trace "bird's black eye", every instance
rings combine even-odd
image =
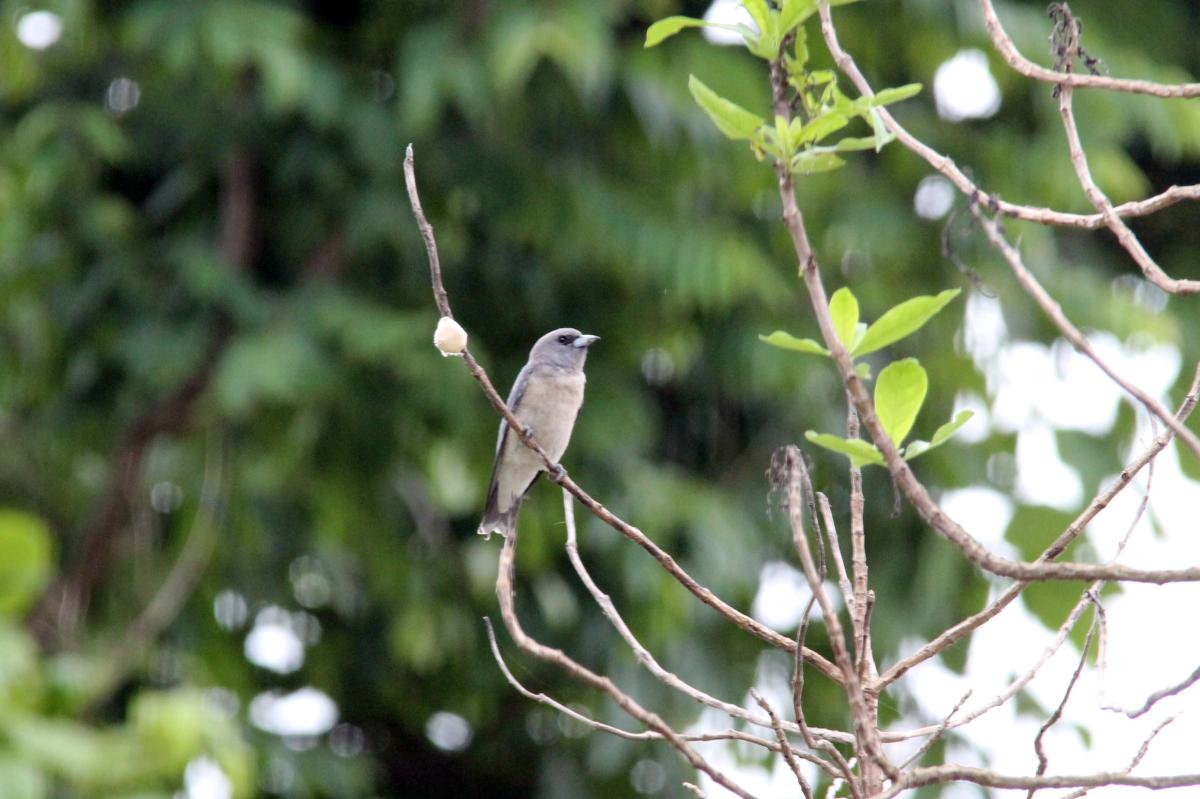
[[[572,337],[566,335],[562,335],[557,338],[558,343],[565,345],[572,343]]]

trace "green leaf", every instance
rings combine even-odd
[[[704,27],[709,24],[703,20],[684,16],[671,16],[655,22],[647,29],[644,47],[649,48],[654,47],[666,39],[677,34],[683,29]]]
[[[769,24],[770,14],[770,10],[765,0],[744,0],[741,4],[746,10],[757,26],[760,32],[765,32]]]
[[[806,20],[818,10],[816,0],[783,0],[780,7],[780,34],[785,35]],[[798,48],[801,46],[798,41]],[[805,53],[805,60],[808,53]],[[797,55],[799,56],[799,49]]]
[[[774,125],[782,157],[789,158],[794,154],[796,147],[792,134],[793,128],[784,116],[776,114],[774,120]]]
[[[876,136],[870,136],[868,137],[849,137],[841,139],[834,144],[822,149],[825,152],[844,152],[869,150],[878,148],[878,140]],[[895,137],[889,135],[888,140]]]
[[[871,368],[868,362],[861,362],[855,365],[855,371],[861,380],[868,381],[872,379]]]
[[[859,308],[857,300],[848,287],[842,287],[835,292],[829,301],[829,310],[835,331],[843,345],[849,350],[853,345],[855,333],[859,318]]]
[[[875,143],[875,150],[878,154],[885,145],[893,139],[895,135],[889,131],[881,115],[872,109],[870,112],[870,118],[873,130]]]
[[[854,468],[860,468],[865,465],[883,465],[884,461],[880,452],[869,442],[859,439],[846,439],[832,434],[818,433],[810,430],[806,432],[805,436],[808,441],[824,448],[847,456]]]
[[[773,60],[778,57],[783,34],[780,28],[780,18],[778,13],[772,11],[765,0],[743,0],[742,4],[754,22],[758,31],[757,35],[746,37],[747,46],[751,53],[766,60]]]
[[[47,525],[40,517],[14,509],[0,509],[0,615],[16,616],[24,612],[40,593],[50,576],[51,564],[51,539]]]
[[[857,357],[868,354],[887,346],[915,332],[960,293],[961,289],[948,289],[935,296],[920,296],[912,298],[897,305],[887,311],[874,323],[870,325],[862,340],[852,354]]]
[[[757,41],[758,37],[757,33],[747,25],[739,24],[713,23],[698,19],[682,16],[672,16],[656,22],[647,29],[644,47],[650,48],[673,36],[685,28],[712,27],[736,32],[741,35],[748,45]]]
[[[905,450],[904,456],[905,460],[910,460],[941,445],[947,441],[968,421],[973,417],[974,412],[970,410],[962,410],[949,422],[939,427],[935,433],[931,442],[916,440],[910,443]]]
[[[817,142],[834,132],[846,126],[849,121],[849,116],[836,111],[830,111],[805,124],[801,130],[799,143]]]
[[[692,74],[689,78],[689,89],[696,101],[706,112],[720,131],[728,138],[736,140],[749,140],[759,128],[763,126],[764,120],[734,103],[716,94]]]
[[[882,425],[895,445],[899,446],[911,429],[927,393],[928,379],[924,369],[915,358],[908,358],[890,364],[881,371],[876,381],[875,392],[876,412]]]
[[[870,99],[869,103],[871,107],[876,107],[902,101],[910,98],[918,94],[922,88],[922,84],[918,83],[911,83],[903,86],[884,89],[878,92]]]
[[[805,28],[801,27],[797,27],[794,45],[794,54],[787,59],[787,66],[790,74],[795,75],[801,75],[809,59],[809,52],[807,46],[807,36]],[[802,6],[807,0],[799,0]]]
[[[973,410],[961,410],[952,420],[942,425],[936,430],[930,446],[938,446],[946,441],[951,437],[974,416]]]
[[[768,336],[759,336],[760,340],[778,348],[816,355],[828,356],[830,352],[817,342],[808,338],[803,339],[797,338],[783,331],[776,331]]]
[[[844,160],[831,153],[806,150],[795,155],[790,162],[790,170],[793,174],[810,175],[831,171],[839,168],[845,164]]]

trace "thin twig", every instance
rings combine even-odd
[[[1067,88],[1080,87],[1148,95],[1164,98],[1188,98],[1200,96],[1200,83],[1165,84],[1142,80],[1113,78],[1101,75],[1088,75],[1052,70],[1034,63],[1021,54],[1003,27],[990,0],[979,0],[985,25],[996,49],[1010,66],[1018,73],[1029,78]]]
[[[963,781],[986,787],[1006,789],[1104,787],[1115,785],[1162,789],[1200,785],[1200,773],[1153,776],[1135,776],[1126,772],[1102,772],[1083,775],[1045,775],[1037,777],[1000,774],[983,768],[954,764],[922,767],[910,771],[883,793],[879,799],[886,799],[906,790],[924,786],[955,781]]]
[[[774,727],[771,719],[751,713],[739,706],[716,698],[694,687],[660,665],[653,655],[642,645],[618,611],[610,596],[597,585],[584,564],[578,550],[576,522],[573,507],[572,494],[563,490],[563,501],[567,538],[565,547],[570,561],[578,576],[610,623],[631,649],[639,663],[664,684],[705,705],[721,711],[731,716],[768,729]],[[853,742],[853,736],[841,731],[818,729],[817,735],[847,742]],[[831,771],[829,764],[808,753],[800,755]],[[790,732],[800,732],[799,727],[793,724]]]
[[[899,767],[902,771],[920,760],[946,732],[949,728],[953,718],[973,693],[973,689],[968,689],[944,718],[935,731],[921,746],[921,747]]]
[[[653,730],[635,732],[622,729],[591,718],[543,693],[532,691],[522,684],[514,675],[501,654],[490,618],[483,617],[493,657],[507,680],[518,692],[527,698],[545,705],[571,718],[592,729],[610,734],[628,740],[639,741],[663,740],[663,734]],[[731,729],[723,731],[699,734],[681,734],[679,738],[692,742],[706,742],[726,740],[742,741],[763,747],[772,751],[779,751],[777,743],[773,741],[736,730]]]
[[[792,696],[794,713],[801,736],[810,749],[822,751],[829,755],[837,770],[827,769],[837,783],[839,776],[845,780],[854,799],[861,799],[861,793],[850,766],[839,750],[828,740],[815,737],[813,729],[808,726],[803,708],[804,678],[804,659],[794,654],[793,663]],[[804,645],[813,607],[816,600],[815,593],[810,595],[803,612],[797,632],[797,653],[801,651]],[[855,743],[852,735],[848,743]]]
[[[1098,614],[1094,612],[1093,621],[1081,650],[1079,661],[1065,689],[1060,702],[1053,712],[1040,727],[1035,737],[1033,745],[1038,764],[1036,771],[1037,777],[1045,774],[1049,762],[1044,747],[1044,738],[1047,732],[1061,719],[1067,702],[1086,664],[1096,630]],[[1032,799],[1037,789],[1032,787],[1027,792],[1027,799]],[[1088,591],[1089,598],[1098,603],[1098,597]]]
[[[1089,359],[1116,384],[1174,431],[1184,444],[1200,459],[1200,437],[1182,424],[1162,403],[1122,376],[1098,354],[1088,339],[1066,316],[1061,307],[1044,288],[1024,263],[1019,251],[1010,243],[995,220],[987,215],[978,204],[972,203],[970,209],[983,228],[988,239],[1002,256],[1018,281],[1076,350]]]
[[[854,605],[854,592],[846,568],[840,547],[840,543],[828,498],[821,492],[817,492],[817,498],[829,547],[832,552],[839,583],[839,587],[846,607],[852,609]]]
[[[1090,202],[1101,213],[1105,224],[1141,270],[1146,279],[1169,294],[1187,295],[1200,293],[1200,280],[1175,279],[1169,276],[1152,258],[1130,228],[1115,211],[1112,203],[1093,178],[1079,135],[1072,104],[1073,90],[1070,86],[1059,86],[1059,106],[1070,154],[1070,160],[1079,182]]]
[[[843,630],[835,609],[825,590],[809,545],[803,521],[801,480],[807,475],[799,465],[802,457],[797,447],[789,446],[784,448],[786,463],[791,467],[786,469],[786,507],[796,549],[816,600],[821,609],[823,620],[837,664],[845,680],[845,688],[854,724],[858,747],[885,773],[894,779],[898,774],[883,751],[874,717],[868,707],[862,685],[846,644]],[[872,792],[878,788],[874,785],[863,785],[864,792]]]
[[[1098,630],[1101,643],[1099,666],[1102,676],[1104,669],[1105,613],[1099,594],[1102,581],[1095,581],[1082,592],[1079,600],[1065,622],[1060,627],[1054,640],[1034,666],[1018,679],[1013,681],[1008,688],[988,703],[978,708],[952,724],[954,728],[968,723],[1012,698],[1018,690],[1031,681],[1041,667],[1062,644],[1089,602],[1095,609],[1094,627]],[[1111,560],[1120,556],[1137,526],[1137,522],[1145,508],[1145,498],[1134,520],[1129,526],[1116,548]],[[892,741],[929,733],[927,728],[900,733],[893,732],[884,734],[884,741]],[[1183,416],[1190,412],[1196,402],[1186,400],[1180,411]],[[1200,381],[1200,365],[1191,392],[1195,392]],[[1024,585],[1018,584],[1009,589],[1005,596]],[[1046,553],[1054,549],[1054,544]]]
[[[762,695],[754,688],[750,688],[750,694],[769,717],[778,742],[785,761],[793,773],[800,787],[805,799],[813,799],[812,789],[800,769],[799,764],[793,756],[789,742],[778,715]]]
[[[866,611],[869,576],[866,554],[865,528],[864,519],[865,505],[861,470],[852,462],[849,467],[850,495],[849,501],[853,583],[853,602],[851,606],[851,620],[860,680],[867,681],[873,676],[867,669],[873,669],[873,664],[868,665],[866,651],[869,634],[866,622]],[[859,422],[853,403],[847,394],[847,434],[850,439],[859,438]]]
[[[442,280],[440,260],[432,226],[427,219],[420,201],[415,177],[413,148],[411,143],[407,146],[403,167],[407,192],[426,250],[431,274],[431,281],[435,302],[442,317],[453,318],[447,293]]]
[[[707,774],[720,785],[743,799],[754,799],[752,795],[703,758],[657,714],[643,707],[607,677],[594,672],[572,659],[563,651],[543,644],[530,637],[523,629],[516,614],[514,577],[516,548],[518,533],[514,528],[505,539],[499,559],[496,589],[502,619],[510,635],[521,650],[529,655],[554,664],[578,680],[606,693],[628,714],[649,728],[661,734],[694,768]]]
[[[1144,741],[1126,769],[1122,773],[1127,774],[1131,773],[1146,755],[1152,743],[1161,731],[1175,720],[1178,716],[1169,716],[1158,724]],[[1079,799],[1091,791],[1092,787],[1084,787],[1063,796],[1059,799]]]
[[[1136,709],[1120,711],[1130,718],[1137,718],[1150,711],[1156,703],[1165,698],[1179,694],[1196,684],[1200,679],[1200,665],[1188,677],[1173,686],[1156,691],[1149,695],[1141,707]]]
[[[905,129],[885,107],[874,109],[886,127],[902,145],[924,160],[947,179],[967,197],[977,197],[1003,215],[1045,225],[1062,226],[1093,230],[1103,227],[1105,223],[1103,214],[1077,214],[1055,211],[1044,207],[1015,204],[982,190],[949,156],[936,152]],[[852,57],[840,46],[827,3],[821,3],[819,7],[822,33],[837,66],[851,81],[862,95],[872,97],[875,93]],[[1185,200],[1200,200],[1200,185],[1178,186],[1173,185],[1159,194],[1139,201],[1127,202],[1113,209],[1121,217],[1134,217],[1148,215]],[[1092,76],[1075,76],[1080,79]]]

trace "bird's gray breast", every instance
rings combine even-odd
[[[525,427],[532,430],[535,438],[553,461],[559,461],[568,445],[576,418],[583,401],[585,378],[581,371],[547,370],[533,370],[528,377],[515,414]],[[517,435],[509,433],[503,443],[503,466],[497,474],[497,499],[500,510],[505,510],[522,495],[539,471],[544,470],[544,464],[539,456],[523,444]]]
[[[563,372],[549,369],[546,373],[533,372],[530,376],[516,414],[524,425],[531,428],[536,439],[551,458],[558,462],[567,447],[576,418],[583,401],[585,378],[581,371]]]

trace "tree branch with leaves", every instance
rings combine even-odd
[[[1200,197],[1196,186],[1174,187],[1146,199],[1115,205],[1098,186],[1088,167],[1072,103],[1074,89],[1144,93],[1166,100],[1195,96],[1195,84],[1168,85],[1074,72],[1079,59],[1094,73],[1096,62],[1080,44],[1081,26],[1065,3],[1051,6],[1055,69],[1039,68],[1020,55],[1001,25],[990,0],[979,0],[984,23],[999,54],[1023,76],[1053,85],[1074,172],[1097,214],[1079,215],[1039,206],[1008,203],[982,189],[959,167],[905,129],[887,107],[918,95],[919,83],[875,91],[838,40],[832,9],[843,2],[745,0],[751,24],[725,24],[678,16],[659,21],[646,30],[646,48],[690,29],[714,26],[741,36],[749,53],[762,60],[771,95],[769,113],[757,113],[721,96],[693,74],[687,84],[693,98],[725,138],[746,143],[754,159],[770,163],[777,183],[781,221],[793,246],[800,280],[820,336],[802,337],[781,329],[759,338],[772,347],[830,361],[846,393],[846,434],[807,430],[805,441],[847,460],[851,569],[847,571],[830,502],[814,487],[799,446],[781,448],[769,473],[788,518],[795,554],[812,591],[794,640],[781,636],[720,599],[648,536],[591,497],[528,437],[465,346],[459,353],[495,408],[543,462],[564,493],[568,555],[581,582],[642,667],[669,688],[762,734],[732,731],[711,738],[745,742],[783,758],[805,798],[817,794],[822,779],[828,796],[893,797],[925,785],[962,781],[985,787],[1022,789],[1075,788],[1082,792],[1111,784],[1163,788],[1199,785],[1200,774],[1132,775],[1161,724],[1124,771],[1051,776],[1042,738],[1061,716],[1081,672],[1089,667],[1087,652],[1094,634],[1104,648],[1102,589],[1109,583],[1167,584],[1200,581],[1200,566],[1145,569],[1118,563],[1126,538],[1110,561],[1059,560],[1099,514],[1175,439],[1188,455],[1200,458],[1200,440],[1185,424],[1200,392],[1200,367],[1176,412],[1108,364],[1030,271],[999,220],[1007,216],[1046,226],[1110,231],[1147,281],[1180,298],[1194,292],[1194,281],[1171,278],[1150,256],[1124,220]],[[1060,334],[1164,430],[1032,561],[1013,560],[989,549],[944,511],[912,464],[917,458],[948,443],[973,417],[966,409],[937,426],[927,440],[911,437],[929,390],[930,376],[917,357],[896,357],[873,374],[869,361],[918,331],[961,294],[957,287],[901,300],[867,323],[852,286],[826,294],[820,256],[811,243],[796,185],[810,176],[840,169],[854,153],[879,152],[894,141],[930,165],[959,190],[986,240]],[[572,498],[649,554],[694,596],[745,632],[794,655],[792,720],[751,689],[763,716],[690,685],[660,663],[639,640],[613,601],[593,580],[578,552]],[[863,481],[883,473],[931,529],[943,537],[982,576],[1013,581],[982,609],[881,670],[872,645],[872,608],[890,598],[876,595],[869,578],[871,530],[865,526]],[[879,701],[885,693],[902,688],[905,675],[980,631],[1034,582],[1088,581],[1041,656],[992,699],[968,708],[969,690],[938,725],[894,730],[879,722]],[[935,742],[1016,698],[1061,648],[1090,608],[1094,620],[1083,652],[1058,706],[1031,742],[1039,760],[1033,774],[1012,775],[960,764],[919,765]],[[584,667],[565,653],[536,642],[520,627],[515,608],[514,574],[516,534],[502,548],[497,586],[502,620],[523,653],[554,663],[575,678],[607,694],[646,731],[632,732],[584,719],[595,730],[635,740],[665,739],[715,784],[740,796],[751,795],[689,745],[698,738],[682,734],[608,678]],[[842,691],[850,730],[809,727],[804,706],[804,672],[812,664]],[[452,318],[432,231],[418,200],[411,147],[405,165],[410,199],[428,250],[434,294],[442,317]],[[852,98],[840,89],[837,71],[812,68],[805,23],[818,17],[825,45],[838,69],[860,93]],[[493,637],[493,652],[513,687],[526,696],[574,716],[577,711],[523,687],[506,667]],[[806,634],[815,622],[824,626],[829,654],[808,648]],[[1198,682],[1194,675],[1151,694],[1147,707]],[[918,753],[904,761],[888,747],[919,741]],[[854,125],[867,128],[869,135],[844,135]],[[837,581],[827,586],[831,559]]]

